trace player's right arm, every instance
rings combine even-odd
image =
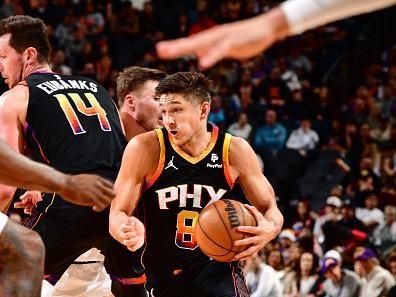
[[[109,226],[110,234],[118,241],[122,244],[126,245],[128,249],[133,251],[141,247],[144,242],[144,228],[141,222],[132,215],[138,203],[143,190],[146,183],[157,167],[159,155],[159,145],[156,134],[154,131],[135,136],[128,144],[125,150],[122,161],[120,170],[115,184],[116,198],[112,201],[110,213]]]

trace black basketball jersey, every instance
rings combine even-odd
[[[29,99],[24,130],[26,142],[29,152],[35,160],[47,163],[64,172],[70,173],[87,172],[91,171],[102,172],[109,178],[115,179],[121,160],[123,151],[126,145],[126,140],[122,130],[117,108],[114,102],[106,90],[96,82],[88,78],[50,73],[34,73],[25,78],[29,89]]]
[[[165,129],[156,129],[161,149],[159,165],[151,180],[147,185],[139,202],[143,203],[146,229],[146,246],[143,259],[144,266],[151,274],[160,277],[167,277],[168,272],[173,273],[198,269],[211,260],[202,253],[197,245],[195,235],[195,227],[199,213],[208,203],[225,198],[229,198],[229,192],[232,187],[232,181],[229,174],[228,151],[231,135],[219,132],[218,127],[209,124],[208,128],[212,136],[208,146],[198,157],[191,157],[174,144],[171,137]]]

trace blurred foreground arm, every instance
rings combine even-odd
[[[0,181],[1,183],[26,189],[32,189],[44,192],[55,192],[59,194],[66,200],[73,203],[85,206],[93,206],[94,211],[101,211],[110,204],[115,195],[112,183],[98,176],[85,174],[75,175],[66,175],[46,165],[35,162],[19,154],[4,142],[0,140]]]
[[[8,219],[5,215],[0,213],[0,265],[1,269],[0,274],[0,296],[38,297],[41,295],[41,287],[44,270],[44,245],[40,237],[37,233],[22,226]]]
[[[207,68],[225,58],[231,58],[242,59],[251,57],[270,47],[273,43],[286,37],[297,34],[324,24],[351,16],[376,10],[395,4],[396,0],[289,0],[268,12],[256,17],[215,27],[186,38],[160,42],[156,45],[158,54],[161,58],[172,59],[187,55],[194,55],[199,59],[200,67]]]

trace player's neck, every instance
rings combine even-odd
[[[121,110],[120,113],[121,120],[123,124],[125,131],[125,135],[128,141],[129,141],[134,137],[137,135],[147,132],[147,131],[144,127],[140,126],[130,114]]]
[[[23,77],[25,78],[31,74],[33,73],[42,72],[52,72],[52,71],[48,63],[36,63],[38,64],[26,65],[24,70],[23,71]]]
[[[211,134],[212,133],[207,130],[207,125],[205,122],[196,133],[185,143],[180,146],[180,148],[191,156],[195,157],[200,155],[208,146],[211,139]]]

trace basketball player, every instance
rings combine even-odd
[[[283,218],[276,205],[272,188],[262,173],[253,150],[243,139],[219,132],[218,127],[206,124],[210,108],[210,82],[200,73],[176,73],[161,80],[156,89],[165,128],[135,136],[128,144],[115,186],[117,195],[111,206],[110,221],[110,234],[131,250],[135,250],[144,244],[144,230],[146,230],[146,244],[143,261],[146,268],[147,282],[146,287],[152,296],[170,296],[175,297],[190,296],[249,296],[244,281],[242,272],[237,262],[230,264],[213,261],[202,253],[197,246],[193,230],[200,211],[211,201],[229,197],[228,193],[236,182],[240,183],[246,195],[255,207],[247,206],[254,214],[258,223],[257,227],[238,227],[238,231],[249,233],[251,237],[235,242],[235,246],[250,245],[248,249],[236,256],[235,260],[244,259],[253,255],[278,234],[282,226]],[[142,203],[145,217],[145,225],[132,215],[138,203]]]
[[[155,89],[161,79],[162,80],[167,74],[159,70],[134,66],[125,68],[117,77],[117,96],[120,106],[120,115],[124,128],[126,137],[129,142],[136,135],[162,127],[162,116],[160,112],[158,99],[155,94]]]
[[[126,144],[116,106],[104,88],[90,78],[58,75],[52,72],[48,63],[50,49],[45,24],[39,19],[21,15],[9,17],[0,21],[0,72],[11,90],[2,95],[0,110],[0,136],[16,150],[24,154],[24,143],[35,160],[51,164],[54,168],[69,173],[95,173],[110,180],[114,180],[118,171],[123,150]],[[106,257],[105,266],[112,278],[112,291],[115,296],[132,296],[129,284],[133,283],[135,275],[140,275],[141,271],[134,271],[129,262],[130,253],[126,248],[114,241],[108,233],[108,209],[99,213],[93,212],[90,208],[78,206],[63,199],[55,194],[45,194],[42,201],[38,204],[25,224],[40,234],[46,248],[45,263],[45,273],[50,283],[54,284],[76,257],[93,247],[100,248]],[[0,196],[3,201],[10,201],[15,188],[0,186]]]
[[[164,72],[154,69],[133,66],[126,68],[120,72],[117,78],[117,96],[120,108],[120,115],[128,141],[137,135],[146,132],[162,127],[161,114],[159,110],[159,102],[155,95],[155,88],[160,80],[167,76]],[[102,280],[107,277],[103,274],[98,255],[94,251],[89,251],[88,254],[83,255],[85,263],[81,261],[82,257],[79,257],[78,262],[73,265],[67,270],[67,274],[56,285],[52,290],[52,295],[57,296],[62,296],[72,288],[74,292],[79,292],[79,296],[93,296],[104,290],[105,284],[101,286],[103,287],[90,285],[96,280]],[[136,278],[132,286],[136,288],[133,297],[142,297],[146,296],[146,291],[143,285],[146,281],[146,277],[142,273],[142,277]],[[141,265],[141,255],[142,249],[134,253],[135,259],[130,265]],[[24,207],[28,213],[33,204],[17,204]],[[78,289],[72,279],[78,279],[83,274],[84,280],[79,279]],[[23,197],[32,196],[37,196],[36,192],[30,192],[23,195]]]
[[[158,42],[157,47],[159,57],[170,59],[193,54],[198,58],[201,67],[206,68],[225,58],[245,59],[258,54],[269,47],[274,43],[285,38],[325,24],[351,16],[376,10],[395,4],[396,0],[288,0],[266,13],[249,19],[228,24],[217,26],[192,36],[171,41]]]

